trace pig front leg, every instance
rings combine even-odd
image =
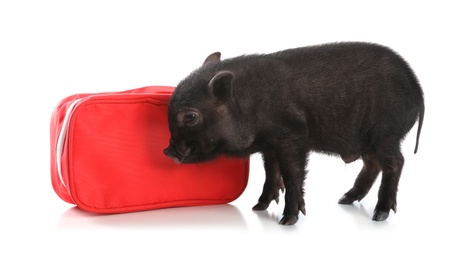
[[[261,196],[260,196],[257,204],[253,208],[253,210],[266,210],[271,202],[271,201],[275,200],[277,204],[279,201],[279,191],[284,192],[284,186],[283,181],[281,177],[280,168],[276,154],[274,150],[266,150],[262,152],[266,177]]]
[[[294,225],[298,220],[299,210],[305,215],[306,214],[304,198],[304,191],[303,187],[306,174],[306,170],[307,156],[310,148],[306,147],[307,141],[298,139],[293,140],[288,140],[282,141],[280,145],[277,148],[276,152],[280,167],[281,175],[286,189],[285,196],[285,206],[282,219],[278,223],[282,225]]]

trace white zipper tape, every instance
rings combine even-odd
[[[71,103],[66,112],[64,119],[58,139],[56,149],[56,161],[57,171],[62,184],[66,187],[65,183],[62,176],[61,165],[61,159],[65,142],[66,137],[72,113],[76,105],[81,99],[77,99]]]

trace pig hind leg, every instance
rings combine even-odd
[[[353,187],[340,198],[338,202],[340,204],[351,204],[355,201],[361,201],[366,195],[369,191],[381,170],[381,166],[374,152],[368,151],[362,155],[362,158],[364,165],[356,179]]]
[[[404,158],[400,150],[400,145],[398,141],[394,144],[381,146],[378,146],[377,151],[382,170],[382,178],[378,196],[378,201],[374,211],[373,220],[378,221],[382,221],[387,219],[391,209],[396,213],[396,201],[398,185],[404,163]]]
[[[281,177],[280,168],[275,152],[272,150],[267,150],[262,152],[264,163],[266,178],[261,196],[260,196],[257,204],[253,208],[253,210],[266,210],[271,202],[271,201],[275,200],[277,204],[279,201],[279,191],[284,191],[284,186],[283,181]]]
[[[368,192],[376,179],[380,171],[382,171],[382,178],[378,196],[378,201],[374,211],[373,220],[378,221],[382,221],[388,218],[390,210],[396,211],[396,203],[397,189],[402,169],[404,162],[404,158],[400,151],[400,146],[398,142],[394,142],[393,144],[382,145],[378,145],[373,149],[362,155],[362,159],[364,163],[363,167],[355,181],[354,186],[346,193],[342,197],[339,201],[339,204],[351,204],[355,201],[361,201]]]

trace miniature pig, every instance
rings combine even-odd
[[[263,190],[253,210],[266,210],[273,199],[278,203],[280,190],[285,191],[285,205],[280,225],[292,225],[298,221],[299,210],[305,215],[304,188],[307,159],[310,151],[339,156],[346,164],[361,158],[364,164],[352,188],[340,198],[339,204],[349,204],[361,200],[368,192],[380,172],[382,176],[373,220],[382,221],[388,218],[391,209],[396,213],[396,195],[404,159],[401,153],[401,142],[418,119],[415,153],[417,148],[424,115],[424,103],[423,92],[414,73],[404,59],[387,47],[371,43],[353,42],[342,42],[290,49],[269,54],[247,55],[221,60],[218,52],[209,55],[202,65],[179,83],[170,100],[168,118],[171,135],[170,144],[163,152],[178,163],[196,163],[211,160],[220,155],[242,157],[258,152],[262,154],[266,176]]]

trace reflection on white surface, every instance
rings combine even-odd
[[[72,207],[63,213],[57,225],[58,228],[97,228],[102,227],[125,228],[166,228],[170,229],[175,228],[195,227],[214,228],[221,226],[230,226],[239,229],[247,229],[247,225],[242,215],[239,211],[237,207],[229,204],[222,205],[172,208],[147,211],[129,213],[115,214],[104,214],[106,215],[85,212],[76,207]]]

